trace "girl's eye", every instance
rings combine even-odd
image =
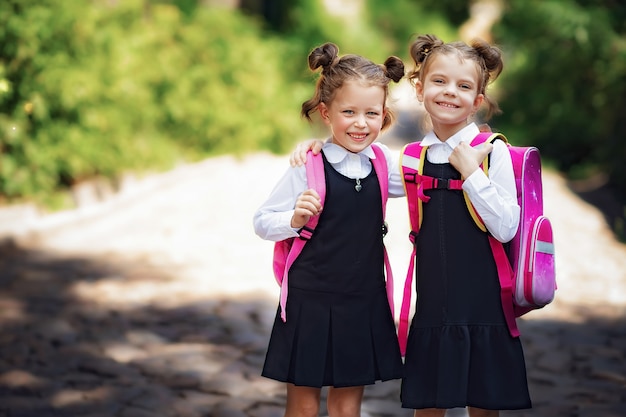
[[[371,111],[367,113],[370,116],[378,116],[379,114],[380,113],[373,111]]]
[[[469,90],[472,88],[471,85],[467,84],[464,84],[460,85],[460,88],[464,89]]]
[[[438,84],[442,84],[444,81],[441,79],[434,79],[433,82]]]
[[[347,115],[351,115],[354,114],[354,111],[350,110],[344,110],[343,113]]]

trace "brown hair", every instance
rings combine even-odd
[[[311,121],[311,114],[315,112],[321,103],[331,104],[337,90],[343,86],[346,81],[357,80],[372,86],[379,86],[383,88],[385,93],[385,109],[388,92],[388,86],[390,81],[398,82],[404,75],[404,64],[400,58],[393,56],[387,58],[384,64],[379,65],[361,56],[350,54],[338,57],[339,48],[334,43],[326,43],[312,50],[308,57],[309,68],[314,71],[321,67],[321,73],[317,81],[314,96],[302,104],[301,115]],[[382,124],[383,130],[393,123],[394,115],[388,108]]]
[[[486,94],[486,87],[497,78],[503,69],[502,53],[499,48],[495,47],[480,39],[473,39],[469,45],[461,41],[445,43],[434,35],[419,35],[410,47],[410,54],[416,66],[408,76],[410,82],[414,85],[416,79],[422,81],[427,71],[429,63],[433,61],[432,57],[441,54],[457,54],[462,59],[467,59],[476,62],[479,72],[478,93],[484,95],[487,108],[486,121],[493,115],[500,113],[499,105]]]

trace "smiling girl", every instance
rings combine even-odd
[[[423,220],[416,241],[416,276],[418,300],[409,332],[401,394],[403,408],[413,408],[415,417],[443,417],[448,408],[468,407],[470,417],[497,416],[500,410],[530,408],[524,356],[520,339],[509,335],[501,304],[499,279],[487,235],[476,226],[467,208],[463,193],[459,190],[434,189],[424,192],[431,198],[423,207]],[[501,72],[503,65],[500,49],[477,39],[469,45],[462,42],[445,43],[433,35],[421,35],[411,46],[410,51],[416,67],[408,76],[432,123],[432,129],[421,142],[427,150],[423,171],[425,175],[446,180],[464,180],[462,187],[493,236],[501,242],[507,242],[513,238],[519,224],[519,213],[512,163],[506,144],[499,140],[494,143],[489,158],[489,178],[479,167],[475,149],[468,145],[480,131],[471,119],[484,104],[487,108],[487,119],[499,108],[486,94],[487,87]]]
[[[289,168],[254,217],[255,232],[262,238],[277,241],[299,236],[299,232],[312,216],[320,216],[315,232],[289,271],[285,321],[279,306],[273,327],[262,375],[287,383],[286,417],[318,417],[321,387],[328,386],[327,408],[329,417],[359,417],[364,387],[378,380],[399,379],[402,375],[402,363],[398,341],[385,286],[381,196],[380,183],[390,178],[379,178],[370,161],[376,157],[371,145],[383,130],[391,125],[392,116],[387,103],[389,81],[398,81],[404,76],[404,65],[399,58],[389,57],[382,66],[356,55],[338,56],[338,47],[328,42],[312,51],[308,59],[310,70],[321,70],[314,96],[302,105],[301,115],[310,120],[312,113],[317,112],[332,134],[322,149],[326,186],[326,197],[322,208],[318,193],[307,184],[305,167]],[[396,182],[396,187],[388,190],[390,196],[404,195],[403,187]],[[379,145],[383,150],[389,166],[396,163],[386,147]]]

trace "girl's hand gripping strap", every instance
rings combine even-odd
[[[470,145],[474,147],[478,146],[486,142],[493,143],[496,139],[500,139],[507,143],[508,143],[506,137],[500,133],[485,132],[481,132],[471,141]],[[470,214],[479,229],[487,233],[487,229],[482,219],[475,209],[469,198],[468,194],[464,192],[463,195]],[[480,166],[484,173],[488,178],[489,159],[488,155]]]
[[[375,144],[372,144],[372,148],[377,158],[371,160],[378,179],[381,192],[383,222],[385,222],[386,214],[386,205],[388,198],[388,180],[389,182],[388,168],[385,154],[379,146]],[[392,271],[386,247],[383,244],[384,258],[386,273],[386,289],[388,301],[392,316],[395,317],[394,298],[394,284]]]
[[[422,176],[424,161],[426,154],[426,147],[422,147],[420,142],[416,142],[405,145],[401,157],[401,170],[409,212],[409,217],[411,230],[409,237],[413,247],[404,286],[402,303],[399,320],[398,337],[402,356],[405,356],[408,334],[409,320],[414,272],[415,268],[416,246],[416,241],[419,231],[422,219],[422,202],[428,201],[428,197],[423,194]]]
[[[295,238],[287,258],[281,285],[280,297],[281,319],[286,323],[286,302],[288,294],[288,279],[289,269],[302,250],[306,243],[312,236],[319,219],[319,215],[311,217],[305,226],[301,229],[299,238]],[[314,155],[310,150],[307,155],[306,163],[307,187],[316,190],[320,197],[322,205],[324,203],[326,191],[325,177],[322,153]]]

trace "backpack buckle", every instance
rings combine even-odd
[[[404,173],[404,181],[407,182],[413,183],[417,183],[417,173],[411,172],[408,172]]]
[[[313,234],[314,231],[315,230],[305,225],[299,231],[298,229],[299,238],[303,240],[310,240]]]
[[[433,187],[435,189],[450,189],[450,184],[449,179],[443,178],[434,178],[434,182]]]
[[[432,183],[432,188],[435,189],[460,190],[462,190],[463,180],[456,179],[438,178],[433,178]]]

